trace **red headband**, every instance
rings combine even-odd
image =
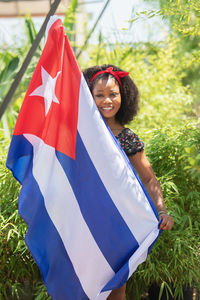
[[[110,75],[114,76],[122,88],[122,86],[120,78],[124,77],[129,74],[129,72],[117,71],[113,71],[113,67],[110,67],[105,70],[101,71],[100,71],[93,75],[93,76],[90,81],[92,82],[98,75],[105,73],[112,74]]]

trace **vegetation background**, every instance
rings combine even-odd
[[[142,12],[134,16],[130,21],[132,27],[137,19],[153,18],[156,14],[169,21],[170,32],[162,42],[134,43],[121,43],[109,44],[100,33],[98,45],[94,46],[88,43],[83,52],[79,57],[79,63],[82,69],[97,64],[112,63],[130,72],[140,90],[140,111],[138,115],[129,126],[142,138],[146,145],[146,151],[162,187],[168,211],[172,214],[175,220],[175,225],[172,231],[163,233],[152,250],[146,262],[141,264],[128,283],[127,296],[128,300],[150,299],[150,287],[154,285],[159,287],[159,300],[164,292],[175,299],[184,299],[184,291],[189,288],[196,292],[196,300],[200,286],[200,221],[200,97],[200,0],[153,0],[159,2],[160,8]],[[26,225],[18,215],[17,202],[20,187],[5,166],[6,158],[10,140],[16,119],[25,93],[32,74],[42,50],[42,44],[37,50],[14,96],[11,104],[4,114],[0,123],[0,262],[0,299],[49,299],[37,267],[25,245],[24,238],[27,229]],[[31,18],[26,18],[25,25],[27,32],[27,41],[21,48],[5,47],[0,52],[0,103],[2,102],[36,35],[35,26]],[[78,9],[77,1],[72,0],[71,5],[66,14],[64,25],[69,38],[74,41],[76,18],[76,13]],[[74,51],[81,50],[78,46],[73,43]]]

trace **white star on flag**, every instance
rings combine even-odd
[[[56,77],[52,78],[50,74],[41,66],[41,70],[42,84],[33,91],[29,96],[39,96],[44,97],[45,103],[45,116],[46,116],[49,110],[52,103],[52,101],[59,104],[60,103],[55,94],[55,88],[57,79],[61,71],[57,72],[57,73]]]

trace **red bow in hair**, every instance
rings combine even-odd
[[[113,67],[110,67],[105,70],[101,71],[100,71],[93,75],[93,76],[90,81],[92,82],[97,76],[103,73],[107,73],[110,74],[115,77],[118,82],[122,88],[121,80],[119,79],[126,76],[130,73],[129,72],[117,71],[113,71]]]

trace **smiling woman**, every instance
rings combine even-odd
[[[93,96],[96,104],[100,112],[110,128],[114,127],[116,122],[115,117],[115,116],[119,110],[121,105],[121,96],[118,83],[116,83],[116,81],[111,75],[106,79],[99,79],[95,85],[95,86],[93,90]]]
[[[128,157],[130,162],[136,171],[153,202],[158,212],[159,219],[161,222],[158,228],[165,230],[169,230],[173,227],[174,221],[167,213],[161,189],[151,166],[144,152],[144,144],[134,132],[128,128],[125,128],[124,125],[130,122],[138,111],[138,90],[133,80],[129,77],[128,72],[124,72],[116,66],[110,65],[104,65],[102,66],[96,66],[86,69],[83,73],[93,96],[96,104],[103,118],[112,132],[116,137],[122,148]],[[116,289],[112,288],[112,291],[106,300],[125,300],[126,283]]]
[[[109,78],[113,78],[113,85],[111,89],[112,90],[114,89],[114,93],[115,94],[120,92],[121,101],[120,106],[116,113],[115,118],[118,124],[117,126],[122,127],[119,125],[124,125],[129,123],[138,112],[138,100],[139,102],[138,90],[134,82],[128,75],[130,73],[122,71],[120,68],[110,65],[103,65],[101,66],[96,66],[89,68],[84,71],[84,75],[91,92],[94,97],[94,89],[96,89],[96,85],[100,87],[101,93],[97,93],[102,97],[103,97],[102,91],[108,82],[110,86]],[[99,86],[100,82],[99,82],[101,78],[101,86]],[[113,91],[110,91],[110,94],[113,94]],[[112,95],[112,99],[115,96]]]

